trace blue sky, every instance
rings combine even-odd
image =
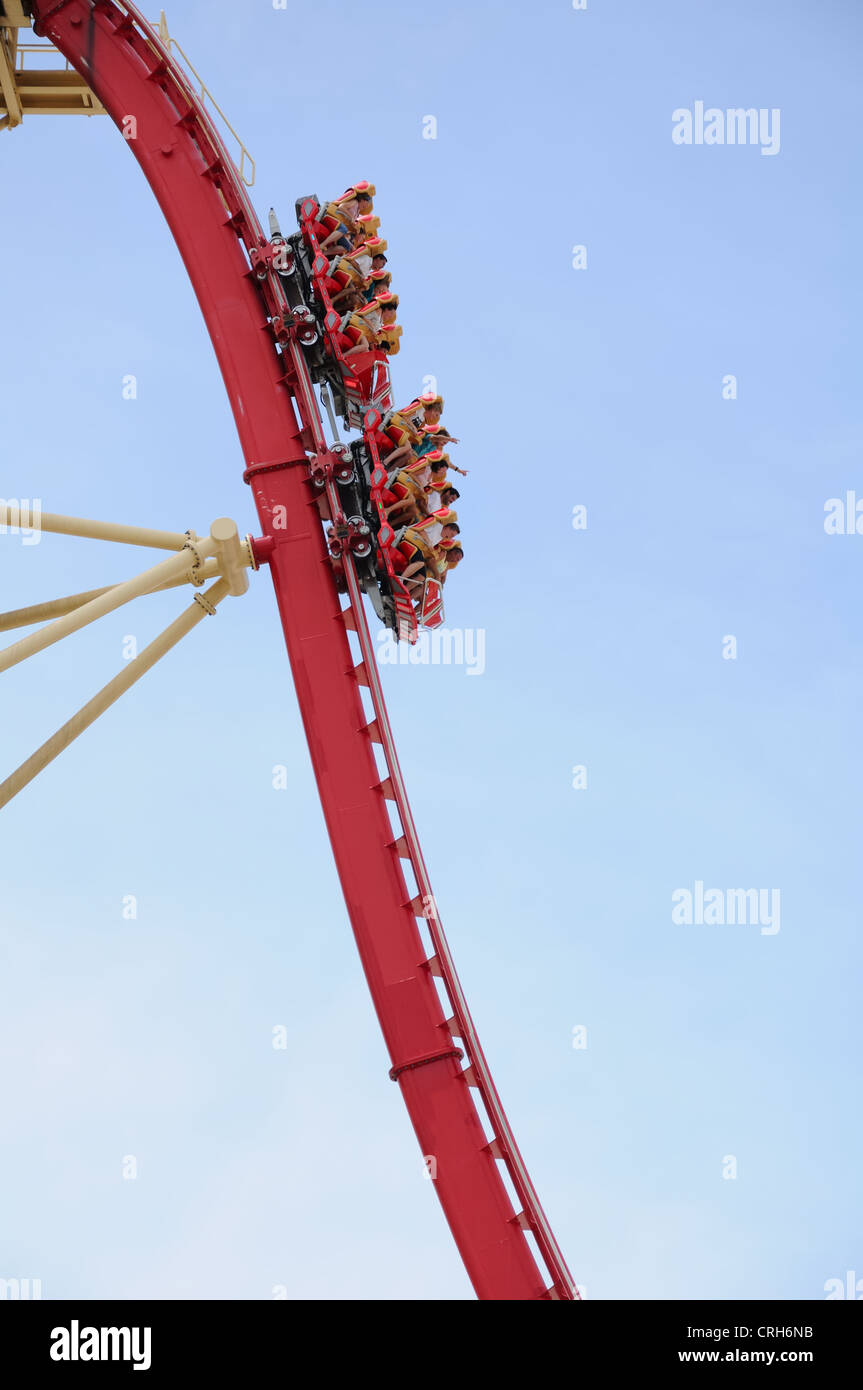
[[[850,0],[640,4],[492,3],[357,7],[340,0],[276,12],[269,0],[172,4],[168,21],[257,159],[256,209],[289,215],[296,195],[373,179],[405,334],[393,376],[405,400],[436,375],[467,478],[459,508],[467,559],[446,589],[448,626],[485,631],[486,669],[479,678],[456,666],[388,667],[385,687],[436,895],[496,1081],[555,1231],[588,1298],[824,1298],[824,1282],[863,1269],[859,1120],[860,536],[824,533],[824,502],[863,486],[859,403],[861,188],[858,148],[860,11]],[[260,574],[1,814],[4,879],[0,1028],[6,1115],[2,1277],[40,1277],[45,1297],[288,1297],[463,1298],[472,1296],[394,1087],[331,862],[267,575]],[[0,496],[41,498],[43,509],[201,532],[220,514],[256,529],[227,399],[182,263],[137,166],[109,121],[32,118],[3,139],[3,423]],[[122,666],[125,636],[147,642],[184,604],[178,592],[144,600],[3,676],[4,776]],[[147,553],[47,535],[34,547],[0,536],[2,609],[128,577],[147,564]],[[781,110],[781,149],[673,144],[672,111],[696,103]],[[706,886],[781,890],[781,929],[672,923],[671,893]],[[338,34],[339,102],[322,101],[321,56]],[[289,1048],[273,1051],[274,1026],[289,1028]],[[587,269],[572,269],[572,246],[587,246]],[[587,766],[587,789],[573,790],[572,766]],[[273,766],[287,768],[287,790],[272,788]]]

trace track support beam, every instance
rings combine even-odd
[[[195,601],[116,676],[0,785],[0,810],[25,787],[103,713],[109,708],[207,615],[215,611],[216,606],[230,591],[229,581],[221,577],[202,594],[195,596]]]

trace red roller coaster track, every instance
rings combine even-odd
[[[234,165],[208,113],[178,63],[134,5],[122,0],[33,0],[34,29],[52,42],[84,78],[119,128],[130,114],[136,116],[137,138],[128,141],[163,211],[196,292],[224,378],[265,540],[256,543],[258,556],[270,566],[303,722],[328,829],[357,945],[392,1063],[391,1077],[398,1083],[424,1155],[434,1160],[434,1185],[475,1291],[483,1299],[577,1299],[575,1286],[538,1200],[501,1105],[467,1007],[437,913],[396,754],[358,581],[349,556],[344,563],[350,603],[343,610],[325,542],[317,497],[309,482],[310,462],[327,465],[330,455],[302,351],[292,335],[290,313],[279,278],[266,261],[269,247]],[[355,665],[346,629],[356,631],[362,659]],[[368,686],[374,714],[367,716],[359,687]],[[387,770],[379,771],[373,744],[381,744]],[[409,864],[417,890],[408,889],[402,862]],[[287,525],[274,526],[274,509],[283,507]],[[388,801],[401,824],[394,831]]]

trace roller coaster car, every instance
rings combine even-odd
[[[318,492],[319,508],[323,522],[329,522],[327,540],[334,572],[340,591],[345,592],[344,555],[350,553],[356,575],[378,618],[400,638],[413,642],[417,640],[418,623],[409,595],[398,577],[391,573],[392,565],[378,568],[378,554],[392,541],[392,528],[387,525],[373,495],[371,459],[364,441],[358,440],[349,444],[332,445],[332,451],[339,461],[332,472],[338,488],[338,513],[334,516],[326,491],[326,474],[323,468],[312,470],[311,479]]]
[[[378,552],[384,564],[377,570],[383,593],[391,599],[396,622],[391,621],[391,612],[383,620],[400,636],[412,642],[416,642],[418,625],[434,628],[443,622],[442,586],[438,580],[427,576],[420,602],[415,605],[404,583],[394,571],[392,556],[395,533],[386,518],[382,495],[387,479],[387,472],[381,460],[376,441],[377,432],[385,422],[379,410],[373,407],[364,414],[362,448],[365,461],[365,471],[369,479],[370,504],[376,511],[378,523]]]
[[[288,269],[283,269],[277,260],[273,263],[278,272],[296,324],[306,323],[314,326],[314,332],[307,335],[298,330],[298,338],[302,346],[312,380],[316,383],[325,383],[329,386],[335,409],[348,427],[359,427],[359,409],[350,409],[343,367],[326,348],[324,318],[327,309],[315,291],[315,277],[313,271],[313,257],[303,240],[302,233],[298,232],[286,238]]]
[[[334,308],[325,281],[329,262],[321,251],[314,226],[321,206],[316,196],[297,200],[297,215],[301,230],[287,239],[292,253],[292,267],[289,274],[280,273],[296,322],[297,312],[312,314],[320,330],[317,341],[304,345],[313,381],[329,383],[336,408],[348,428],[361,428],[364,413],[371,405],[381,411],[393,407],[387,355],[383,350],[373,349],[346,360],[336,337],[343,317]]]
[[[364,435],[363,440],[352,443],[351,453],[355,463],[355,472],[361,507],[374,537],[374,547],[368,560],[357,573],[379,619],[396,634],[397,639],[415,643],[418,636],[418,616],[406,587],[394,571],[391,556],[394,533],[384,514],[380,495],[386,476],[375,451]],[[380,557],[384,564],[377,563]]]

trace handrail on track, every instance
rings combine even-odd
[[[236,143],[240,157],[232,159],[246,188],[254,186],[256,171],[255,160],[222,108],[178,41],[171,35],[164,10],[161,10],[159,20],[145,21],[147,28],[156,34],[169,53],[178,55],[187,73],[191,75],[197,87],[196,95],[210,114],[214,113]],[[27,66],[27,57],[36,58],[43,64],[42,71],[71,72],[77,71],[52,43],[24,43],[16,42],[12,50],[16,74],[32,73],[35,69]],[[103,109],[98,101],[90,114],[99,114]],[[51,61],[62,58],[62,63]]]
[[[161,10],[159,21],[147,21],[169,52],[178,54],[185,68],[193,77],[198,85],[198,95],[202,103],[217,114],[224,127],[228,130],[239,148],[239,162],[234,160],[241,179],[248,188],[254,185],[256,168],[254,159],[222,109],[178,41],[170,34],[164,10]],[[247,163],[250,169],[250,174],[246,174]]]

